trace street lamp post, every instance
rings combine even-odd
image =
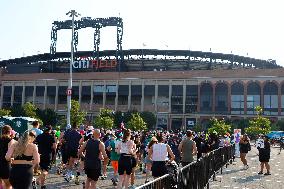
[[[74,17],[77,17],[81,15],[74,10],[72,10],[65,14],[68,15],[70,17],[72,17],[72,31],[71,48],[71,58],[69,70],[70,72],[68,84],[68,88],[66,94],[67,92],[67,125],[71,125],[70,117],[71,118],[70,114],[71,110],[71,104],[72,86],[72,67],[73,63],[74,45]]]

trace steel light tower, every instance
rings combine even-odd
[[[70,70],[70,74],[68,84],[68,88],[66,94],[67,92],[67,125],[71,125],[71,119],[70,121],[71,115],[70,117],[71,108],[71,104],[72,86],[72,67],[73,63],[74,45],[74,17],[77,17],[81,15],[74,10],[72,10],[65,14],[68,15],[66,16],[72,17],[72,31],[71,48],[71,53]]]

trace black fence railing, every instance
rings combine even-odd
[[[211,178],[215,181],[216,172],[220,170],[221,174],[224,166],[226,166],[233,161],[235,152],[235,145],[230,145],[232,146],[223,147],[213,151],[209,153],[205,156],[199,159],[199,160],[179,169],[176,174],[169,174],[165,175],[137,188],[140,189],[172,189],[176,188],[181,189],[204,189],[205,187],[209,188],[209,181]]]

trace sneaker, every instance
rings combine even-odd
[[[80,181],[78,176],[76,176],[75,179],[75,184],[78,185],[80,184]]]
[[[36,179],[37,178],[33,177],[32,182],[32,187],[33,189],[37,189],[37,184]]]
[[[258,171],[258,175],[260,175],[264,173],[260,171],[259,173]]]
[[[272,173],[268,172],[263,175],[272,175],[270,174]]]
[[[106,175],[102,175],[101,178],[101,180],[104,180],[108,177]]]

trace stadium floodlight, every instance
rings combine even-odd
[[[73,57],[74,51],[74,17],[77,17],[81,15],[74,10],[72,10],[66,13],[69,17],[72,17],[72,31],[71,48],[71,54],[70,69],[70,73],[68,85],[68,88],[66,92],[67,98],[67,125],[71,126],[71,113],[70,115],[71,109],[71,105],[72,87],[72,69],[73,61],[74,55]]]

